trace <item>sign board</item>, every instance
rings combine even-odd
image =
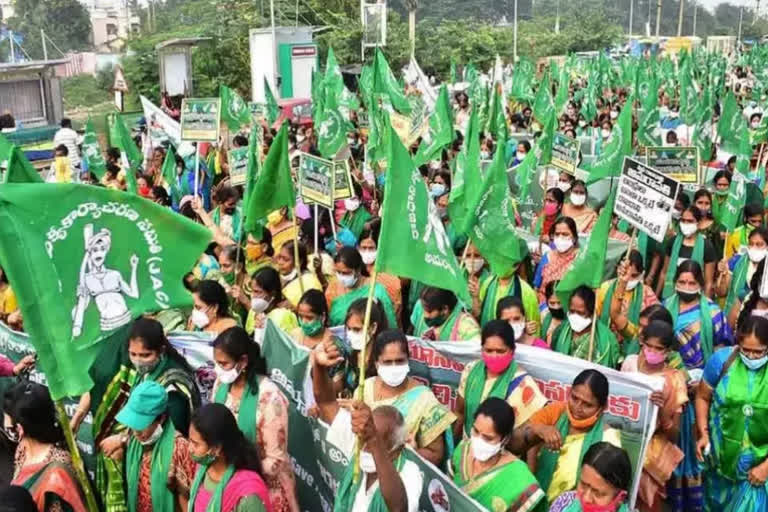
[[[239,148],[231,149],[228,153],[230,184],[232,186],[244,185],[246,183],[248,160],[248,147],[241,147]]]
[[[198,142],[217,142],[219,137],[220,118],[221,102],[220,98],[205,98],[189,99],[185,98],[182,102],[181,123],[181,137],[182,141]]]
[[[333,195],[332,197],[333,201],[346,199],[352,197],[353,191],[351,175],[348,160],[337,160],[333,162],[334,186]]]
[[[646,164],[662,174],[680,182],[683,185],[700,185],[702,181],[699,168],[699,160],[698,149],[695,147],[646,147]]]
[[[675,202],[680,186],[679,182],[636,160],[625,157],[615,204],[614,213],[619,217],[657,241],[662,243],[667,232]]]
[[[580,140],[569,137],[561,133],[555,133],[553,139],[552,155],[551,164],[569,174],[574,175],[578,165],[580,146],[581,144]]]
[[[114,81],[112,89],[113,91],[128,92],[128,88],[122,68],[120,66],[116,66],[114,72]]]
[[[334,162],[327,160],[305,153],[301,153],[298,172],[299,192],[302,199],[305,203],[315,203],[328,208],[333,208],[333,193],[331,185],[331,174],[336,171]]]
[[[249,105],[253,121],[258,124],[267,117],[267,106],[265,103],[251,102],[250,101]]]
[[[361,19],[363,27],[363,37],[362,39],[363,47],[374,47],[386,45],[387,21],[387,3],[361,3]]]

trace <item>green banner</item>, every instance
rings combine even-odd
[[[561,133],[555,133],[553,137],[552,156],[551,164],[556,167],[572,175],[574,174],[578,166],[579,154],[581,144],[580,140],[569,137]]]

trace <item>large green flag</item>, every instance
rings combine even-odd
[[[296,196],[291,174],[288,146],[287,123],[284,123],[273,141],[263,165],[262,171],[257,178],[247,204],[245,230],[247,232],[254,232],[259,224],[270,212],[286,207],[291,209],[295,206]]]
[[[265,76],[264,78],[264,83],[265,99],[267,107],[267,118],[270,128],[277,120],[279,116],[280,110],[277,101],[269,84]]]
[[[734,173],[731,183],[728,196],[721,211],[720,219],[720,223],[725,231],[731,232],[742,222],[742,213],[746,202],[747,190],[745,175],[738,173]]]
[[[555,115],[551,115],[548,120],[544,121],[544,126],[541,134],[527,154],[524,160],[518,166],[514,168],[516,181],[518,188],[518,200],[521,204],[527,200],[531,184],[536,175],[537,170],[539,166],[545,165],[551,161],[554,133],[557,122]]]
[[[520,58],[515,65],[513,74],[512,87],[509,93],[513,99],[519,102],[525,102],[530,104],[534,99],[534,95],[532,89],[534,74],[534,64],[528,58]]]
[[[221,102],[221,120],[225,122],[231,131],[239,131],[242,126],[250,124],[252,120],[250,109],[248,105],[237,92],[222,84],[219,91]]]
[[[347,133],[353,129],[352,125],[345,117],[336,103],[335,98],[327,96],[323,111],[322,111],[318,120],[317,139],[318,137],[318,149],[325,158],[334,159],[343,146],[347,143]]]
[[[82,144],[82,155],[84,164],[88,171],[100,181],[103,177],[106,171],[106,164],[99,141],[90,117],[86,124],[85,132]]]
[[[459,232],[463,233],[462,229],[466,222],[474,198],[479,194],[481,185],[481,178],[479,165],[480,161],[480,145],[479,136],[480,132],[477,112],[473,109],[471,113],[461,150],[456,159],[456,168],[453,178],[449,199],[448,212],[454,226]]]
[[[415,165],[419,166],[430,160],[438,158],[442,149],[448,146],[453,142],[455,135],[453,127],[453,114],[447,89],[444,83],[441,87],[436,101],[434,110],[429,118],[429,124],[427,133],[423,138],[414,160]]]
[[[745,120],[741,119],[740,125],[738,131],[738,150],[736,153],[737,158],[735,168],[742,176],[747,177],[750,175],[751,167],[751,160],[753,149]]]
[[[172,200],[172,204],[179,204],[182,197],[182,194],[178,179],[176,157],[173,149],[170,145],[167,150],[162,168],[162,175],[164,180],[167,184],[170,191],[170,195]]]
[[[683,61],[680,66],[679,78],[680,86],[680,116],[683,123],[690,125],[694,124],[697,119],[699,100],[692,74],[691,65],[691,60],[687,55],[687,53],[683,53]]]
[[[121,117],[117,116],[113,127],[112,142],[120,151],[121,155],[122,169],[125,173],[127,190],[130,193],[137,194],[136,171],[141,167],[143,159],[140,151],[131,136]]]
[[[332,102],[340,108],[344,114],[346,119],[348,119],[349,111],[360,109],[360,103],[356,95],[352,94],[345,86],[339,66],[332,48],[329,48],[326,65],[324,80],[324,85],[326,97],[329,95],[333,96]]]
[[[501,91],[501,84],[493,86],[493,96],[489,112],[487,130],[498,143],[507,139],[508,131],[506,119],[505,106],[503,103]]]
[[[5,169],[0,169],[2,176],[0,183],[29,183],[42,182],[43,180],[18,146],[14,145],[8,145],[7,148],[0,146],[0,167],[5,167]],[[3,141],[7,142],[6,138],[2,138]]]
[[[210,231],[169,210],[145,199],[114,190],[74,184],[8,184],[0,188],[0,263],[12,282],[30,339],[36,348],[39,363],[46,377],[53,399],[82,394],[92,386],[87,372],[101,342],[142,314],[192,305],[192,297],[183,284],[183,276],[191,270],[211,239]]]
[[[551,89],[549,76],[549,72],[545,72],[544,76],[538,88],[533,105],[532,110],[534,117],[541,123],[548,119],[549,115],[554,111],[554,105],[551,93]]]
[[[617,188],[610,195],[608,200],[601,211],[600,215],[585,244],[580,248],[577,256],[564,276],[557,285],[556,292],[565,308],[569,303],[570,296],[575,289],[583,285],[594,289],[599,288],[603,281],[609,234],[612,226],[612,218]]]
[[[505,162],[505,145],[502,140],[497,147],[492,165],[488,170],[480,193],[471,204],[464,231],[468,233],[473,243],[488,262],[492,273],[498,276],[508,276],[527,253],[527,245],[517,236],[514,204],[510,194]]]
[[[258,127],[252,126],[248,142],[248,158],[246,172],[246,182],[244,187],[243,204],[248,205],[250,196],[260,172],[261,164],[260,146],[257,134]]]
[[[588,180],[588,185],[604,178],[619,176],[625,156],[630,156],[632,149],[632,97],[625,104],[613,128],[611,138],[601,153],[590,166],[584,166],[590,174]]]
[[[390,126],[386,189],[376,265],[378,271],[416,280],[423,284],[451,290],[466,304],[471,303],[466,281],[457,261],[441,219],[418,168],[414,166],[410,155]]]
[[[372,89],[372,93],[383,95],[388,98],[393,107],[402,114],[410,113],[411,107],[406,97],[403,89],[395,78],[383,53],[378,47],[375,53],[373,66]]]
[[[568,101],[569,97],[570,75],[570,63],[568,58],[559,73],[558,82],[558,88],[554,102],[555,106],[555,110],[558,116],[561,115]]]
[[[739,142],[738,137],[740,128],[744,122],[744,120],[741,109],[738,104],[732,91],[728,91],[722,103],[721,115],[717,127],[717,134],[721,137],[723,150],[732,153],[737,153]]]

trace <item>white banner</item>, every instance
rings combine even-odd
[[[141,102],[147,124],[147,130],[152,140],[153,146],[159,145],[164,141],[169,140],[177,149],[181,142],[181,130],[180,123],[173,119],[145,97],[140,95]]]

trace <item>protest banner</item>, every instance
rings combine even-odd
[[[680,182],[681,185],[697,186],[702,183],[699,162],[698,148],[694,147],[646,147],[646,164],[662,174]]]
[[[248,147],[243,147],[239,148],[231,149],[228,154],[229,163],[230,185],[234,186],[243,185],[246,183],[248,159]]]
[[[614,210],[616,215],[660,243],[664,241],[680,185],[677,181],[636,160],[625,157]]]
[[[315,203],[330,208],[333,206],[333,190],[331,186],[331,178],[335,171],[334,162],[327,160],[305,153],[301,153],[298,173],[299,193],[302,199],[306,203]]]
[[[393,112],[389,114],[392,127],[402,142],[407,147],[409,147],[408,141],[411,133],[412,121],[409,117]]]
[[[181,130],[180,123],[172,118],[148,99],[140,94],[140,99],[145,118],[147,125],[147,129],[153,144],[156,146],[161,144],[166,140],[170,141],[177,149],[181,142]]]
[[[580,140],[569,137],[561,133],[555,133],[553,137],[552,156],[551,164],[556,167],[571,175],[575,174],[579,159],[579,153],[581,144]]]
[[[219,137],[220,117],[220,106],[221,102],[220,98],[186,98],[182,100],[181,123],[181,140],[193,142],[217,142]]]
[[[352,179],[348,160],[334,160],[333,165],[334,187],[332,199],[333,201],[347,199],[353,195]]]

